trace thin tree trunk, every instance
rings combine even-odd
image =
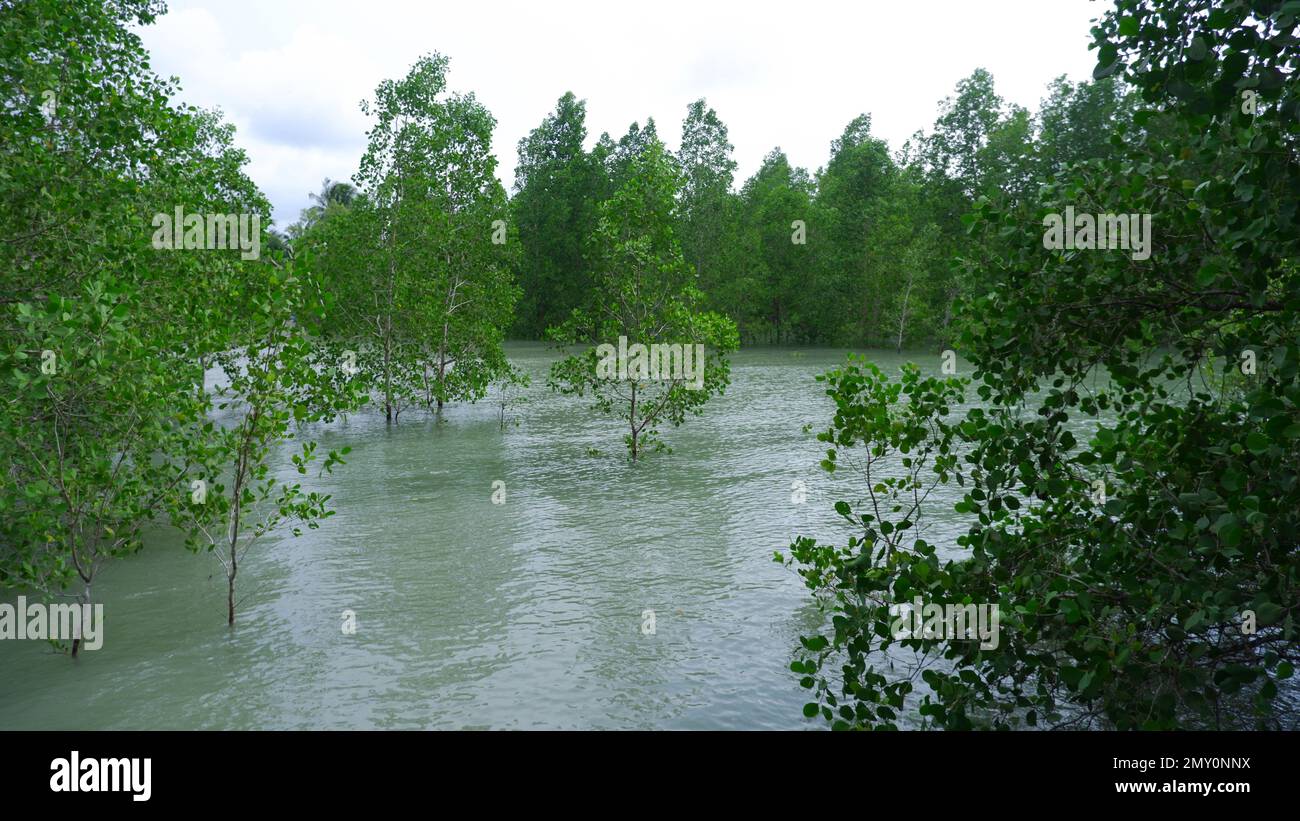
[[[446,361],[446,350],[448,330],[448,326],[444,322],[443,336],[443,340],[440,346],[437,378],[438,394],[436,398],[436,412],[441,415],[444,405]]]
[[[229,564],[227,568],[228,584],[228,626],[233,628],[235,621],[235,581],[237,573],[238,542],[242,516],[242,497],[248,470],[248,454],[251,447],[250,440],[260,415],[259,410],[255,407],[246,423],[247,427],[234,478],[232,499],[233,505],[229,530]]]
[[[634,382],[632,386],[630,417],[629,415],[631,435],[631,451],[632,459],[635,463],[638,457],[638,431],[636,425],[636,385]]]
[[[87,581],[83,587],[81,598],[83,604],[90,604],[91,600],[91,584]],[[81,643],[81,637],[77,636],[73,638],[71,649],[71,657],[75,660],[78,656]],[[84,623],[82,627],[82,633],[86,632]],[[85,615],[84,609],[82,614]]]
[[[910,296],[910,292],[912,288],[912,278],[909,277],[906,290],[905,291],[900,312],[896,352],[901,353],[904,339],[904,332]]]

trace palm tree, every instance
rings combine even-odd
[[[327,177],[322,182],[319,193],[309,193],[309,198],[314,204],[303,210],[300,215],[301,230],[305,231],[325,216],[332,208],[341,207],[349,207],[355,199],[357,192],[354,186],[346,182],[334,181]]]
[[[320,207],[326,209],[335,204],[345,206],[351,205],[357,191],[350,183],[333,181],[327,177],[323,180],[320,192],[308,195]]]

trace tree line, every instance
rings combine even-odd
[[[896,154],[872,132],[869,114],[856,116],[832,142],[827,163],[815,172],[793,166],[779,147],[772,150],[752,177],[738,184],[727,126],[703,98],[688,105],[677,152],[668,154],[681,177],[670,221],[708,309],[733,319],[745,344],[814,344],[903,347],[945,346],[952,340],[952,308],[961,290],[951,260],[966,238],[960,218],[980,196],[1027,196],[1035,181],[1058,166],[1112,153],[1109,136],[1128,115],[1123,86],[1110,80],[1074,83],[1058,77],[1036,115],[999,97],[989,72],[978,69],[958,84],[953,96],[943,101],[931,131],[917,133]],[[567,92],[544,121],[519,143],[511,216],[522,247],[516,272],[522,295],[510,334],[520,338],[541,338],[581,303],[592,286],[595,263],[583,247],[602,202],[625,181],[631,159],[654,145],[665,151],[653,119],[634,124],[617,140],[604,132],[587,151],[586,102]]]
[[[587,150],[586,102],[567,91],[547,117],[518,144],[513,194],[492,212],[507,224],[511,242],[518,245],[506,262],[517,290],[502,321],[505,337],[542,340],[599,290],[600,255],[590,244],[605,204],[646,164],[637,161],[656,150],[672,168],[672,203],[658,217],[672,234],[707,309],[733,319],[744,344],[813,344],[906,347],[946,346],[953,340],[953,307],[962,290],[952,264],[955,251],[969,241],[961,218],[980,197],[1027,198],[1039,181],[1060,167],[1114,153],[1111,136],[1125,125],[1135,106],[1125,85],[1110,78],[1074,83],[1061,76],[1052,82],[1036,114],[1002,99],[988,71],[976,69],[942,102],[931,130],[917,132],[897,153],[872,133],[870,114],[858,115],[831,144],[827,164],[813,172],[792,165],[780,148],[773,148],[754,175],[738,185],[728,128],[703,98],[688,105],[676,153],[665,147],[653,118],[634,124],[617,140],[605,132]],[[283,239],[297,243],[357,204],[357,185],[327,181]],[[444,90],[447,59],[437,56],[436,92]],[[490,140],[490,130],[475,137],[482,146]]]

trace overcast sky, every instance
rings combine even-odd
[[[367,121],[357,106],[382,79],[401,77],[420,55],[437,50],[450,58],[449,88],[474,92],[498,120],[494,143],[502,182],[512,185],[517,142],[541,121],[568,89],[587,101],[589,146],[604,130],[621,137],[631,122],[653,117],[668,147],[676,149],[687,104],[704,96],[730,130],[740,182],[753,173],[771,147],[781,146],[794,164],[815,170],[827,160],[830,143],[859,112],[871,113],[874,132],[896,149],[913,133],[934,123],[937,103],[977,66],[991,70],[1002,97],[1035,110],[1053,76],[1086,79],[1093,65],[1088,23],[1110,5],[1086,0],[936,0],[902,3],[879,0],[748,2],[646,0],[439,2],[379,0],[171,0],[168,13],[141,33],[156,72],[181,78],[183,102],[222,109],[250,158],[249,174],[271,199],[279,227],[293,221],[325,177],[349,180],[363,151]]]

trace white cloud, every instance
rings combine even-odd
[[[366,122],[357,105],[382,79],[400,77],[420,55],[435,50],[451,57],[450,87],[475,93],[499,120],[494,142],[504,183],[512,183],[517,143],[568,89],[588,101],[589,141],[605,131],[619,137],[631,122],[654,116],[664,140],[674,147],[689,102],[704,95],[730,129],[740,180],[754,172],[768,150],[780,144],[795,164],[814,169],[825,163],[830,142],[858,112],[871,113],[874,132],[896,148],[917,129],[931,126],[938,101],[978,65],[990,69],[1006,99],[1035,108],[1051,78],[1063,73],[1080,80],[1092,69],[1088,24],[1104,7],[1084,0],[933,1],[926,4],[723,2],[674,0],[644,4],[589,2],[404,3],[384,0],[350,1],[177,0],[157,24],[141,32],[157,72],[181,77],[185,102],[223,109],[251,158],[250,174],[272,200],[280,225],[292,221],[323,178],[348,179],[364,149]]]

